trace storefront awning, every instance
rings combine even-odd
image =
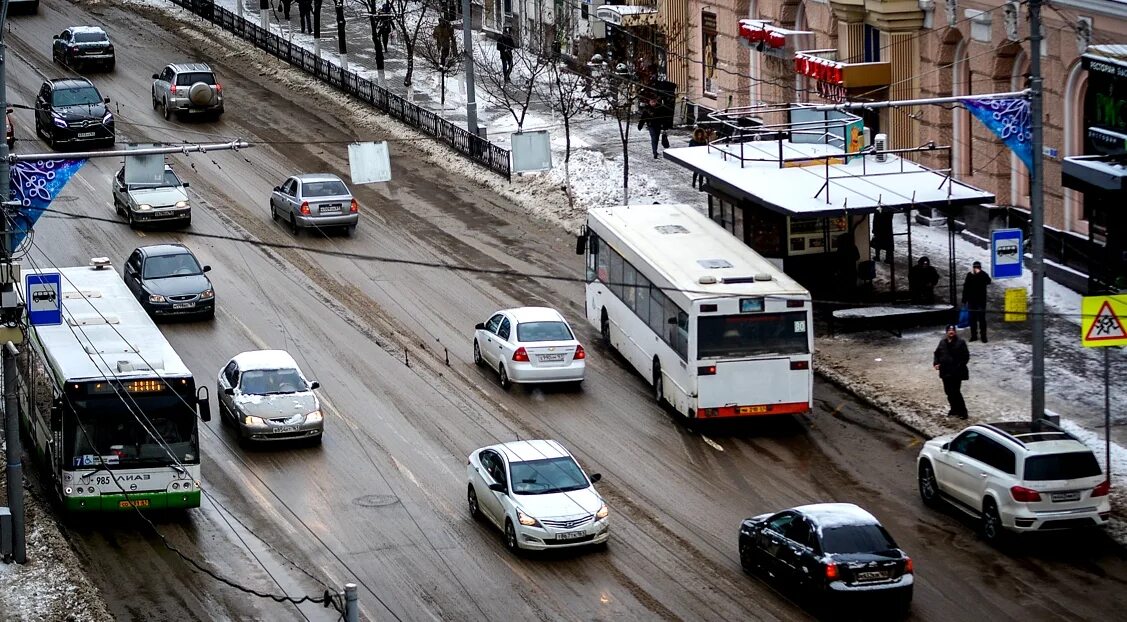
[[[1123,156],[1111,156],[1094,155],[1066,157],[1062,163],[1062,185],[1067,188],[1084,192],[1122,192],[1127,189],[1127,162]]]
[[[602,5],[595,10],[597,19],[616,26],[628,27],[644,25],[651,25],[656,23],[657,9],[653,7],[626,5]]]

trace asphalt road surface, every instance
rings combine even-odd
[[[118,269],[133,247],[164,241],[184,241],[213,269],[219,311],[214,321],[164,324],[162,329],[202,384],[212,385],[220,367],[239,350],[286,348],[322,386],[327,432],[322,448],[241,449],[217,417],[202,427],[203,483],[209,494],[200,510],[156,520],[159,534],[130,515],[66,521],[66,534],[119,619],[337,619],[336,613],[312,604],[281,604],[244,593],[194,570],[164,542],[218,574],[261,592],[317,595],[355,581],[366,620],[807,619],[811,614],[771,586],[740,571],[736,547],[737,523],[747,516],[807,502],[854,501],[877,515],[915,560],[917,579],[913,616],[921,620],[1102,619],[1127,608],[1125,555],[1102,535],[1029,539],[1000,551],[979,542],[968,520],[924,509],[915,491],[914,460],[920,440],[825,383],[816,382],[817,409],[807,418],[692,431],[653,404],[647,385],[601,345],[596,331],[582,320],[582,284],[531,277],[514,278],[321,253],[330,250],[444,265],[580,277],[571,239],[479,186],[433,167],[409,143],[367,127],[332,98],[286,84],[289,72],[242,43],[231,48],[198,22],[188,27],[151,9],[45,0],[38,16],[13,17],[7,66],[9,100],[30,105],[42,79],[71,74],[50,61],[51,35],[80,22],[102,25],[117,43],[117,70],[90,76],[113,104],[120,142],[207,141],[238,136],[258,144],[251,150],[169,158],[190,185],[195,219],[189,231],[132,231],[113,211],[109,187],[119,159],[90,159],[54,205],[83,219],[48,213],[38,224],[26,265],[85,265],[92,256],[110,256]],[[504,550],[499,532],[470,520],[465,505],[465,460],[471,449],[517,438],[554,437],[570,448],[588,471],[605,475],[598,487],[612,506],[612,537],[608,552],[564,552],[518,559]],[[590,353],[583,390],[500,390],[494,375],[472,365],[471,328],[499,307],[548,303],[568,315]],[[356,188],[363,218],[354,236],[304,233],[295,238],[267,213],[269,190],[292,172],[331,171],[347,179],[346,144],[355,138],[392,140],[393,182]],[[190,59],[210,61],[223,82],[227,113],[216,122],[165,122],[149,103],[150,76],[166,62]],[[33,135],[31,112],[15,114],[19,153],[48,151]]]

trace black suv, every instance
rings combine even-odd
[[[63,78],[44,81],[37,96],[35,108],[35,132],[44,138],[53,149],[62,144],[101,143],[112,147],[115,141],[114,118],[106,105],[111,100],[103,97],[90,81],[84,78]]]

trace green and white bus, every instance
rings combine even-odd
[[[45,475],[44,486],[52,490],[65,510],[77,512],[192,508],[200,506],[200,452],[197,419],[210,420],[206,387],[197,388],[192,374],[106,259],[95,259],[91,266],[32,271],[32,273],[61,273],[62,324],[30,326],[29,359],[20,389],[22,421],[31,448]]]

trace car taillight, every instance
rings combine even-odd
[[[352,199],[350,205],[350,213],[358,213],[359,209],[358,202],[354,199]]]
[[[698,376],[716,375],[717,368],[714,364],[709,366],[698,366]]]
[[[1015,486],[1010,489],[1013,499],[1018,502],[1036,502],[1041,500],[1040,494],[1038,491],[1019,486]]]
[[[790,370],[805,370],[809,369],[809,361],[790,361]]]
[[[218,93],[222,93],[222,85],[218,82],[215,84],[216,90]]]
[[[914,574],[914,565],[913,561],[910,557],[905,559],[904,574]]]
[[[1110,491],[1111,485],[1109,480],[1105,480],[1094,488],[1092,492],[1091,497],[1099,497],[1108,495]]]
[[[529,357],[527,352],[524,347],[519,347],[514,353],[511,360],[518,362],[529,362]]]
[[[311,213],[308,201],[303,201],[300,206],[300,213],[303,215],[310,215]]]
[[[825,579],[832,581],[837,579],[839,575],[838,568],[836,563],[827,563],[825,567]]]
[[[585,359],[585,350],[581,345],[577,345],[574,355],[574,360],[580,360]]]

